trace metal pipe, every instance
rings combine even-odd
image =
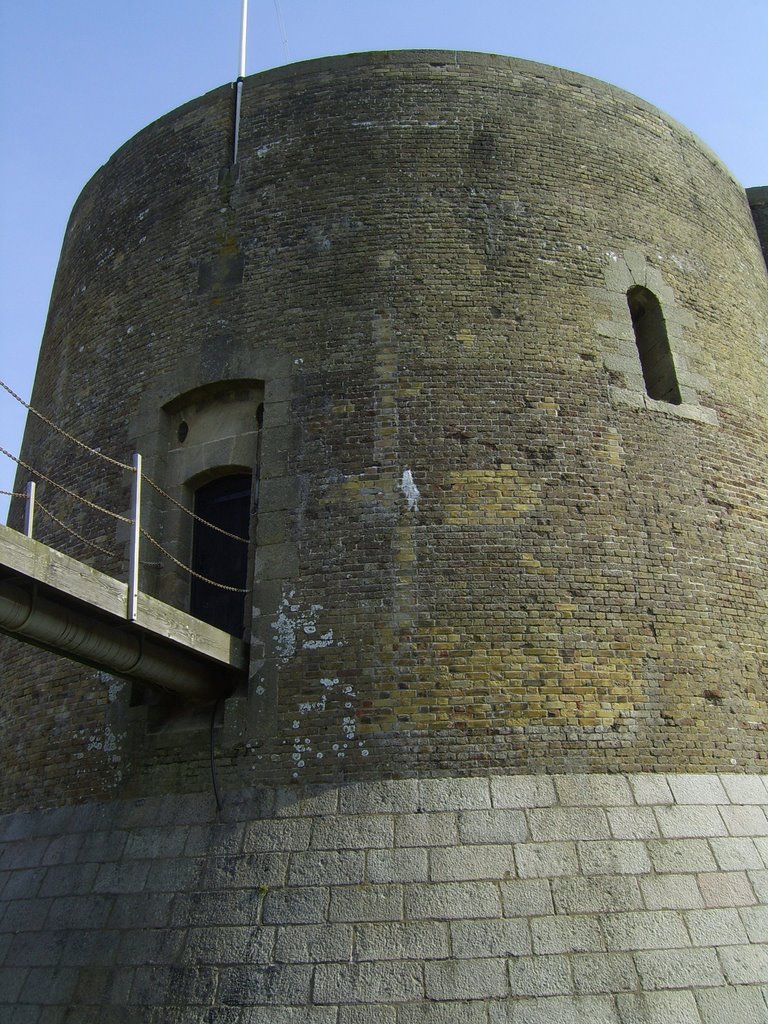
[[[36,491],[36,485],[34,481],[29,481],[26,486],[26,501],[24,521],[24,529],[25,535],[29,538],[33,537],[35,509]]]
[[[134,452],[133,459],[132,502],[133,518],[131,528],[127,601],[127,617],[131,622],[137,619],[138,603],[139,566],[141,531],[141,494],[142,472],[142,459],[140,454]]]
[[[0,630],[80,662],[123,676],[136,679],[193,700],[210,700],[227,694],[232,689],[232,679],[227,679],[221,666],[209,666],[177,649],[171,649],[129,627],[113,626],[75,608],[63,606],[34,591],[34,586],[4,579],[0,584]]]
[[[233,154],[233,164],[237,163],[238,156],[239,138],[240,117],[242,98],[243,79],[239,78],[236,84],[236,97],[234,121]]]

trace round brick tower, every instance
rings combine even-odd
[[[310,62],[245,79],[233,161],[234,89],[225,86],[165,116],[124,145],[86,186],[69,220],[31,404],[66,432],[125,462],[137,450],[156,488],[145,497],[142,590],[245,637],[249,669],[215,701],[192,704],[7,641],[4,650],[6,918],[5,1000],[26,1007],[46,1004],[51,1020],[124,1020],[345,1022],[678,1021],[764,1020],[768,878],[766,659],[768,655],[765,422],[768,279],[746,194],[714,155],[682,127],[634,96],[571,72],[501,57],[430,51],[357,55]],[[129,477],[32,418],[21,459],[102,506],[128,509]],[[46,517],[35,537],[105,572],[125,576],[128,527],[51,490],[43,502],[76,536]],[[213,508],[222,496],[245,500],[242,601],[204,590],[184,569],[231,562],[185,511]],[[220,813],[210,792],[210,760],[224,796]]]

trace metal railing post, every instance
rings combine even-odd
[[[34,481],[29,481],[26,486],[26,502],[24,520],[24,529],[25,535],[32,540],[34,525],[36,485]]]
[[[128,590],[127,599],[127,617],[129,621],[135,621],[137,617],[139,572],[139,560],[141,529],[141,501],[142,459],[140,453],[133,453],[132,507],[132,516],[130,544]]]

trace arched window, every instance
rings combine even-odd
[[[241,592],[246,588],[248,569],[248,544],[219,531],[247,539],[250,533],[251,475],[242,471],[215,478],[196,489],[194,496],[194,513],[207,523],[195,520],[193,530],[192,567],[195,573],[236,590],[226,590],[192,576],[190,597],[190,614],[237,636],[242,636],[245,616],[245,594]],[[220,529],[214,530],[207,522]]]
[[[645,287],[637,286],[628,289],[627,298],[647,394],[650,398],[676,405],[681,404],[681,397],[663,314],[657,297]]]

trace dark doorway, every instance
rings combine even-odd
[[[194,498],[194,513],[206,522],[194,521],[192,567],[195,572],[208,579],[240,591],[246,589],[248,564],[248,544],[218,531],[222,530],[241,538],[248,538],[250,524],[251,474],[238,473],[217,478],[197,489]],[[242,636],[244,625],[245,593],[226,590],[192,576],[190,603],[190,614],[237,636]],[[208,523],[220,530],[213,529]]]

